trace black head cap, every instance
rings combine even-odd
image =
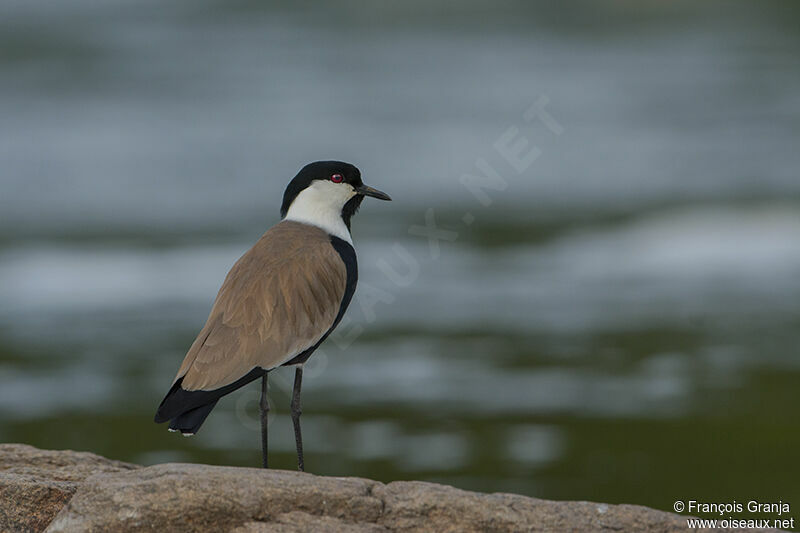
[[[281,208],[281,216],[285,217],[290,206],[299,193],[310,185],[315,180],[330,180],[333,175],[340,174],[343,178],[343,182],[350,184],[355,188],[361,187],[363,183],[361,178],[361,174],[358,168],[351,164],[339,161],[319,161],[310,163],[303,167],[288,185],[285,191]]]
[[[332,176],[339,175],[343,179],[339,183],[347,183],[357,189],[363,186],[360,170],[352,164],[339,161],[318,161],[305,165],[292,180],[287,187],[285,191],[281,208],[281,217],[285,217],[292,203],[300,192],[307,188],[315,180],[331,180]],[[342,217],[348,229],[350,229],[350,219],[357,211],[364,198],[362,194],[356,194],[342,207]]]

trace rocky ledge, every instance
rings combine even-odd
[[[394,482],[387,484],[365,479],[323,477],[296,472],[187,464],[167,464],[145,467],[114,461],[86,452],[40,450],[26,445],[0,444],[0,531],[23,532],[233,532],[237,533],[286,532],[355,532],[586,531],[687,532],[686,517],[632,505],[612,505],[582,502],[554,502],[510,494],[480,494],[431,483],[415,482]]]

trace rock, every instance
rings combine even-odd
[[[87,452],[41,450],[32,446],[21,444],[0,444],[0,473],[29,475],[55,481],[79,482],[84,480],[87,476],[101,472],[111,472],[137,469],[141,466],[109,459]]]
[[[297,511],[310,515],[320,515],[356,523],[376,523],[382,512],[382,501],[370,495],[373,482],[355,478],[329,478],[278,470],[266,471],[251,468],[221,467],[187,464],[164,464],[128,472],[101,474],[88,478],[69,503],[50,525],[48,532],[78,531],[226,531],[249,522],[270,522],[278,516]]]
[[[20,445],[0,445],[0,531],[95,532],[197,532],[218,531],[241,533],[349,532],[368,533],[388,532],[567,531],[604,531],[687,532],[686,517],[632,505],[612,505],[583,502],[555,502],[508,494],[480,494],[431,483],[415,482],[381,483],[367,479],[322,477],[296,472],[187,464],[167,464],[143,467],[112,461],[89,453],[43,451]]]
[[[107,459],[90,453],[67,451],[44,451],[31,446],[15,444],[0,445],[0,531],[43,531],[56,515],[70,499],[77,489],[80,482],[90,475],[103,472],[116,472],[138,468],[137,466]]]
[[[335,518],[315,515],[298,511],[276,515],[272,522],[247,522],[241,526],[233,529],[231,533],[305,533],[309,532],[332,533],[345,531],[349,533],[387,533],[391,530],[377,524],[363,523],[354,523]]]
[[[384,502],[385,508],[381,523],[393,531],[426,531],[449,532],[474,531],[595,531],[686,532],[686,518],[677,515],[634,505],[612,505],[583,502],[557,502],[510,494],[482,494],[465,491],[446,486],[420,482],[394,482],[374,488],[373,494]]]

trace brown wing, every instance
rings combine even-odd
[[[285,220],[267,231],[256,244],[237,261],[228,274],[218,294],[207,321],[182,363],[175,380],[183,376],[182,389],[187,390],[212,390],[232,383],[257,367],[268,369],[275,368],[316,343],[332,326],[345,293],[347,277],[345,265],[332,245],[328,234],[317,227]]]

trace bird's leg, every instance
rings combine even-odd
[[[265,371],[262,377],[262,383],[260,405],[261,426],[262,442],[262,464],[263,468],[268,468],[268,415],[269,411],[268,390],[268,371]]]
[[[304,466],[303,449],[300,422],[300,416],[302,412],[300,401],[300,397],[303,369],[303,365],[297,365],[296,370],[291,405],[291,414],[294,428],[298,461],[298,469],[304,472]]]

